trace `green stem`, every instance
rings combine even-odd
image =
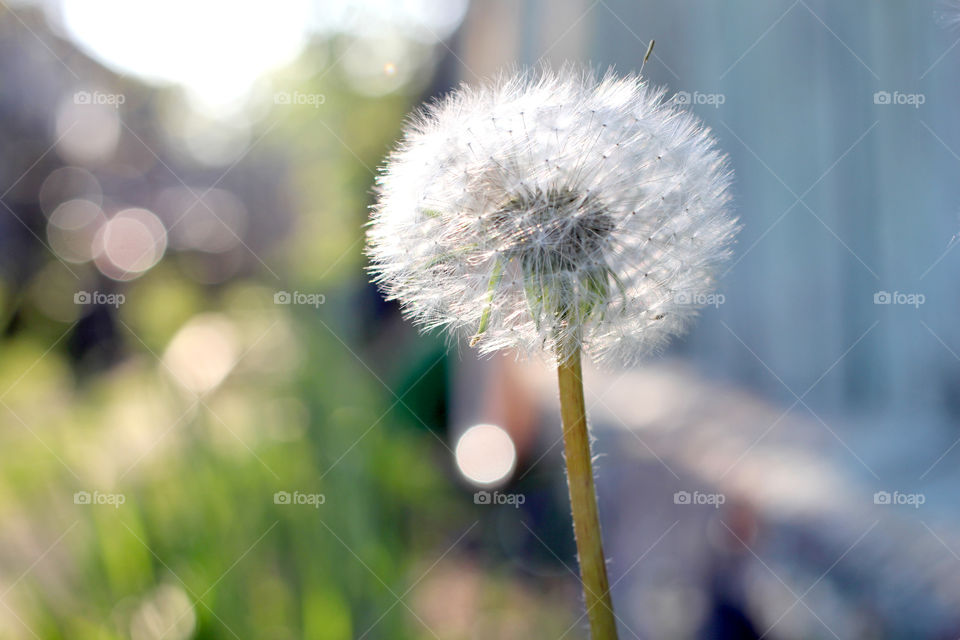
[[[581,576],[584,590],[586,609],[593,640],[616,640],[617,632],[606,568],[592,468],[589,436],[588,432],[583,389],[580,351],[577,347],[558,367],[558,376],[567,476]]]

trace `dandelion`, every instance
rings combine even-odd
[[[597,75],[568,66],[559,71],[510,73],[481,88],[462,87],[424,109],[408,123],[399,147],[390,157],[378,180],[379,199],[373,210],[368,237],[372,276],[388,297],[399,301],[406,316],[425,329],[446,328],[451,336],[465,338],[483,354],[509,349],[524,355],[543,354],[558,366],[567,467],[580,563],[594,639],[616,637],[599,531],[582,389],[581,352],[603,364],[630,365],[662,347],[689,325],[699,306],[714,289],[717,272],[727,260],[737,226],[729,211],[731,172],[708,131],[698,119],[637,76]]]

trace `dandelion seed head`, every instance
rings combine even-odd
[[[399,300],[406,316],[425,329],[445,328],[453,337],[465,337],[484,354],[504,349],[562,359],[579,347],[597,362],[629,365],[659,348],[687,328],[703,299],[713,291],[718,271],[727,261],[737,226],[729,211],[731,174],[707,127],[637,75],[603,77],[569,66],[560,70],[510,73],[478,88],[463,86],[417,113],[408,123],[398,146],[378,177],[378,196],[367,235],[372,275],[389,299]]]

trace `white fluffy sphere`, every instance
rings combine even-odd
[[[683,331],[714,289],[717,271],[728,260],[737,225],[729,212],[731,174],[708,129],[696,117],[665,98],[663,89],[652,89],[638,76],[598,76],[569,67],[562,70],[508,74],[481,88],[463,86],[413,117],[378,179],[379,199],[374,208],[367,239],[373,277],[389,298],[399,300],[406,315],[425,329],[442,327],[467,338],[485,354],[503,349],[545,353],[560,360],[579,347],[596,361],[631,364]]]

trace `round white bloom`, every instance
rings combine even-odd
[[[717,269],[728,260],[737,222],[728,213],[731,174],[708,129],[694,116],[637,77],[596,76],[567,66],[564,70],[510,74],[480,88],[461,87],[413,117],[378,179],[379,199],[373,210],[368,237],[373,277],[390,299],[399,300],[406,315],[426,329],[442,327],[465,337],[483,353],[512,349],[563,358],[579,346],[596,361],[629,364],[666,344],[671,335],[680,333],[713,291]]]

